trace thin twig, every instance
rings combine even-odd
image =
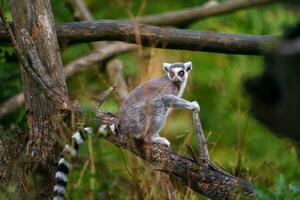
[[[193,146],[187,145],[186,146],[186,147],[188,151],[194,160],[200,165],[202,165],[201,160],[200,162],[199,158],[194,151],[192,147]]]
[[[106,90],[102,92],[101,93],[96,99],[97,108],[99,108],[106,99],[115,88],[117,86],[115,85],[113,86],[112,86]]]
[[[107,63],[107,71],[109,76],[112,83],[113,84],[117,85],[116,86],[117,99],[121,102],[123,101],[128,94],[128,89],[124,76],[122,72],[123,65],[121,61],[116,59],[113,59]]]

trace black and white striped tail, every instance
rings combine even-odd
[[[53,200],[63,200],[66,192],[66,188],[68,180],[68,176],[67,176],[71,168],[71,164],[65,159],[64,153],[63,153],[60,159],[59,160],[57,170],[55,175],[56,183],[53,190],[54,192],[54,196]],[[83,131],[78,131],[73,134],[72,136],[73,144],[72,146],[67,144],[64,149],[63,152],[71,154],[72,157],[77,157],[77,155],[80,145],[85,141],[86,135],[92,134],[92,129],[93,128],[87,127],[82,130]]]
[[[65,147],[63,151],[64,152],[60,158],[58,163],[58,167],[55,175],[56,183],[53,190],[54,194],[54,196],[53,200],[63,200],[66,192],[66,188],[68,180],[68,176],[67,176],[70,171],[71,167],[71,165],[66,159],[64,156],[64,153],[68,153],[69,154],[73,157],[77,157],[77,155],[80,145],[85,141],[86,135],[91,135],[93,132],[92,128],[88,127],[87,127],[82,130],[83,131],[78,131],[73,134],[72,136],[73,144],[72,146],[67,144]],[[117,122],[113,121],[107,121],[107,123],[103,124],[99,127],[98,132],[104,136],[107,134],[107,129],[109,128],[113,134],[118,134]],[[106,115],[109,116],[111,115]]]

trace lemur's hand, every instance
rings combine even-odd
[[[200,112],[200,107],[197,101],[193,101],[192,103],[191,101],[192,110],[194,110]]]

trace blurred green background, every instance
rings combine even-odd
[[[300,171],[296,153],[291,141],[275,136],[249,115],[249,103],[247,97],[243,91],[242,83],[245,78],[260,73],[263,65],[263,58],[259,56],[228,55],[211,53],[154,49],[145,48],[139,52],[127,53],[117,56],[124,64],[124,74],[130,90],[137,86],[142,81],[156,77],[162,74],[162,62],[192,61],[193,67],[184,96],[186,100],[197,100],[201,108],[201,119],[208,142],[212,160],[227,171],[250,181],[255,185],[257,194],[260,199],[300,199]],[[102,139],[92,141],[93,145],[84,144],[80,152],[81,161],[75,163],[68,187],[68,199],[168,199],[170,180],[163,174],[154,170],[154,168],[127,152]],[[196,22],[188,28],[198,30],[231,33],[280,35],[287,26],[299,21],[300,15],[280,4],[249,9],[207,19]],[[128,18],[139,14],[148,15],[200,5],[206,2],[202,0],[166,0],[132,1],[114,0],[110,1],[100,0],[85,0],[95,19],[111,19]],[[86,108],[91,108],[93,104],[92,100],[100,91],[105,89],[112,84],[103,70],[99,70],[96,65],[87,70],[74,76],[67,81],[70,98],[78,100]],[[176,110],[171,113],[161,134],[169,139],[174,150],[187,155],[185,145],[190,144],[197,149],[197,143],[194,135],[190,111],[184,110]],[[13,50],[9,47],[1,45],[0,50],[0,103],[22,90],[19,67]],[[67,46],[61,49],[62,60],[65,64],[92,51],[91,47],[88,43]],[[15,112],[5,116],[0,121],[2,128],[9,132],[17,125],[26,129],[25,109],[21,108]],[[75,20],[66,1],[52,0],[52,6],[56,22],[66,22]],[[176,190],[174,198],[179,199],[207,199],[179,184],[172,182]],[[104,104],[103,109],[115,112],[118,110],[118,102],[112,97]]]

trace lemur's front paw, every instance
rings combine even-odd
[[[192,110],[196,110],[196,111],[200,112],[200,107],[197,101],[193,101],[192,103],[191,101]]]
[[[154,143],[161,144],[165,145],[169,147],[170,145],[170,143],[166,138],[162,137],[153,137],[152,139],[151,137],[151,142]]]

